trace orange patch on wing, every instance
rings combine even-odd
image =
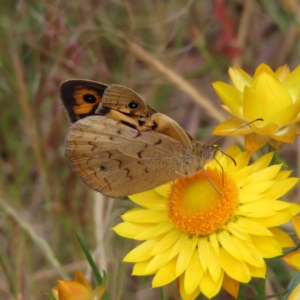
[[[86,114],[90,113],[95,106],[100,104],[102,100],[101,96],[94,90],[81,87],[77,87],[79,88],[76,88],[73,94],[73,96],[76,102],[76,106],[74,108],[74,112],[77,114]],[[86,96],[89,95],[92,97],[94,97],[94,101],[87,102],[84,98]]]

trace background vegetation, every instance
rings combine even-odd
[[[128,86],[141,94],[149,105],[173,118],[192,135],[206,142],[213,142],[212,128],[226,116],[218,107],[220,101],[214,92],[211,83],[218,80],[228,81],[228,68],[236,64],[252,74],[259,63],[265,62],[274,69],[286,63],[293,70],[299,63],[300,52],[299,29],[300,3],[296,0],[244,0],[185,1],[169,0],[100,0],[72,1],[2,0],[0,4],[0,224],[0,299],[43,299],[45,291],[50,293],[58,278],[64,278],[67,273],[72,276],[75,270],[80,270],[89,276],[90,272],[75,236],[75,231],[82,235],[87,245],[94,255],[100,269],[108,271],[108,289],[112,299],[159,299],[159,291],[151,288],[151,277],[139,278],[130,276],[132,265],[120,262],[134,244],[115,235],[110,228],[120,221],[119,215],[133,205],[127,200],[105,199],[88,188],[72,171],[64,154],[64,138],[68,132],[69,124],[58,96],[58,86],[60,82],[73,78],[85,78],[110,84],[116,83]],[[267,294],[285,291],[293,271],[282,265],[272,264],[267,283]],[[295,144],[284,148],[279,154],[290,168],[296,168],[300,153]],[[175,283],[163,289],[166,299],[179,299]],[[223,150],[236,141],[229,136],[220,141]],[[232,299],[224,292],[215,299]]]

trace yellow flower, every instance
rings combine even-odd
[[[101,285],[97,287],[93,290],[91,286],[85,277],[81,273],[77,271],[74,276],[74,281],[66,280],[58,280],[58,284],[57,287],[53,288],[52,291],[53,296],[58,300],[99,300],[103,299],[107,287]]]
[[[285,262],[293,268],[299,271],[300,271],[300,250],[296,250],[289,253],[282,258]],[[296,216],[295,215],[292,219],[292,222],[295,229],[297,235],[300,240],[300,217]],[[294,246],[296,245],[291,245]]]
[[[268,143],[276,149],[281,149],[285,143],[293,143],[296,136],[300,134],[300,127],[298,123],[300,119],[300,65],[292,73],[287,66],[283,66],[273,72],[269,66],[262,64],[257,68],[253,78],[241,69],[237,67],[229,68],[229,74],[234,85],[234,87],[222,82],[217,82],[212,85],[219,96],[224,102],[222,108],[233,117],[215,127],[213,134],[218,135],[223,135],[248,123],[260,117],[264,121],[258,121],[235,132],[231,135],[245,135],[245,147],[248,152],[252,152],[262,147]]]
[[[285,232],[276,227],[287,222],[300,211],[300,205],[285,202],[277,199],[287,192],[298,182],[298,178],[288,178],[291,171],[280,171],[281,165],[268,166],[273,155],[272,153],[266,154],[254,163],[248,166],[250,154],[243,152],[237,147],[232,147],[227,153],[236,159],[237,166],[226,156],[216,155],[222,169],[215,160],[206,165],[206,171],[212,184],[208,180],[203,171],[192,177],[178,180],[175,184],[173,193],[172,184],[164,185],[153,190],[145,192],[129,197],[135,202],[142,206],[126,212],[122,217],[124,222],[117,225],[114,229],[119,235],[129,238],[145,241],[126,255],[123,261],[135,263],[132,275],[142,276],[147,275],[154,275],[152,286],[157,287],[163,286],[178,279],[180,294],[183,299],[194,299],[201,293],[210,298],[218,294],[222,286],[233,296],[237,296],[240,282],[247,283],[254,277],[264,278],[266,273],[266,264],[263,258],[269,258],[281,255],[283,247],[291,247],[292,240]]]

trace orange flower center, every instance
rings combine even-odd
[[[191,235],[206,236],[222,228],[230,219],[233,216],[239,200],[239,191],[233,179],[224,173],[215,169],[207,169],[208,178],[203,170],[192,177],[182,178],[175,183],[174,192],[171,190],[169,197],[169,215],[175,226],[184,232]]]

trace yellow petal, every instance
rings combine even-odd
[[[83,285],[90,290],[91,293],[93,290],[92,286],[90,284],[81,272],[77,271],[76,271],[74,275],[74,281],[75,281],[82,284]]]
[[[233,145],[225,152],[229,155],[233,157],[236,157],[243,153],[240,148],[240,147],[236,145]]]
[[[205,273],[200,283],[200,289],[203,294],[210,299],[211,298],[215,296],[220,290],[222,284],[224,271],[222,273],[218,282],[217,283],[213,281],[213,280],[209,273],[207,273],[209,272]]]
[[[230,110],[231,109],[227,107],[227,105],[221,103],[220,106],[223,110],[231,116],[234,117],[235,116],[234,113]]]
[[[252,130],[250,126],[248,126],[241,128],[244,124],[245,126],[245,121],[242,120],[235,117],[233,117],[219,124],[215,127],[213,131],[213,135],[224,135],[230,133],[231,136],[244,135],[248,134],[252,132]]]
[[[169,221],[165,222],[162,222],[157,224],[153,226],[154,225],[147,227],[142,227],[135,231],[136,235],[133,238],[137,240],[143,240],[152,239],[172,231],[174,225]]]
[[[180,237],[178,239],[172,247],[172,251],[170,255],[170,258],[172,258],[178,255],[181,250],[185,244],[186,242],[189,238],[189,236],[187,234],[183,233],[181,233]]]
[[[300,217],[298,216],[294,216],[292,219],[292,223],[294,227],[296,233],[299,239],[300,239]]]
[[[285,88],[275,76],[267,72],[263,72],[253,80],[252,88],[254,89],[256,94],[261,102],[262,108],[264,112],[264,120],[270,122],[275,122],[278,114],[290,105],[292,104],[292,100],[290,95],[286,88]]]
[[[150,190],[137,194],[128,196],[132,201],[144,207],[153,209],[158,210],[165,210],[166,202],[166,198],[159,194],[154,190]]]
[[[298,283],[298,284],[295,288],[290,294],[287,299],[288,300],[296,300],[300,299],[300,283]]]
[[[252,124],[252,128],[255,133],[259,135],[267,135],[276,134],[280,128],[280,127],[276,122],[272,121],[269,122],[265,121],[260,121],[259,124]]]
[[[155,192],[164,197],[164,199],[168,199],[168,197],[172,188],[172,184],[168,183],[163,185],[162,185],[158,187],[154,188]]]
[[[113,228],[114,231],[119,235],[124,237],[129,238],[140,240],[144,240],[148,238],[141,238],[143,237],[138,238],[139,234],[143,235],[144,234],[144,230],[151,230],[151,229],[153,226],[153,224],[140,224],[128,222],[122,222],[124,223],[120,223],[114,227]],[[171,223],[169,222],[168,222],[169,224]],[[164,224],[166,223],[161,223]]]
[[[294,254],[291,258],[291,262],[296,270],[300,271],[300,250],[298,253],[294,253]]]
[[[222,82],[215,82],[214,84],[213,82],[213,87],[218,95],[233,113],[238,117],[242,119],[242,93],[234,87]]]
[[[240,201],[241,204],[246,203],[247,203],[259,200],[263,198],[263,195],[256,194],[252,195],[254,194],[245,194]]]
[[[252,266],[253,265],[247,264],[247,266],[251,274],[251,277],[262,278],[266,278],[266,276],[267,266],[265,262],[264,261],[264,266],[260,268]]]
[[[240,250],[243,260],[249,264],[256,267],[260,268],[264,266],[264,261],[261,255],[254,245],[256,245],[255,244],[244,241],[241,240],[235,237],[232,238],[232,239],[236,247]]]
[[[287,213],[292,215],[293,216],[297,215],[298,213],[299,215],[300,209],[300,205],[299,205],[295,203],[290,203],[290,207],[287,208],[281,211],[283,213]]]
[[[96,287],[93,292],[93,300],[102,300],[105,294],[106,288],[106,286],[102,285],[97,287]]]
[[[217,236],[219,241],[222,246],[227,252],[232,254],[236,259],[241,260],[242,260],[242,256],[239,250],[235,245],[232,240],[232,236],[226,231],[224,230],[217,234]]]
[[[283,127],[275,133],[269,135],[272,137],[272,138],[280,142],[289,143],[293,143],[296,136],[296,125],[294,124],[290,124],[290,125]],[[276,149],[278,149],[277,147]]]
[[[271,68],[266,64],[262,63],[263,64],[260,64],[257,68],[253,77],[253,79],[255,79],[263,73],[266,73],[276,78],[275,74]]]
[[[252,242],[252,240],[248,232],[238,225],[238,223],[234,222],[229,222],[227,226],[227,230],[234,236],[240,239],[245,241]],[[238,218],[241,219],[245,219],[243,218]]]
[[[246,194],[248,193],[251,194],[255,193],[259,194],[264,192],[268,190],[274,185],[274,181],[265,181],[258,183],[254,185],[249,184],[249,185],[242,188],[242,192]],[[268,198],[271,199],[272,199],[272,197]]]
[[[257,160],[251,165],[252,167],[253,172],[258,172],[256,171],[262,170],[268,167],[274,155],[274,152],[271,152],[264,155]]]
[[[283,82],[286,77],[290,74],[290,70],[288,66],[286,65],[282,65],[284,66],[280,66],[275,72],[276,77],[281,81],[279,82]]]
[[[295,247],[295,244],[291,237],[285,232],[282,230],[276,227],[268,229],[273,233],[273,234],[277,240],[280,244],[282,248],[286,248]]]
[[[291,265],[296,269],[299,271],[300,271],[300,250],[299,252],[295,251],[295,253],[294,251],[292,256],[291,254],[290,261]]]
[[[219,242],[218,242],[216,233],[215,232],[209,235],[209,240],[212,247],[215,253],[218,254],[219,252]]]
[[[252,211],[250,209],[250,211],[244,208],[244,206],[243,206],[236,209],[236,214],[240,216],[243,216],[249,218],[257,218],[258,222],[261,223],[260,220],[261,218],[266,217],[273,217],[277,216],[277,213],[268,209],[264,209]]]
[[[211,244],[209,244],[210,249],[209,251],[209,255],[208,270],[211,276],[211,277],[215,283],[219,282],[220,278],[220,277],[222,274],[221,264],[221,260],[219,254],[216,254],[212,248]]]
[[[176,267],[176,276],[179,277],[186,269],[195,250],[197,243],[193,242],[194,241],[190,238],[189,238],[184,245],[181,250],[178,256]]]
[[[168,284],[173,281],[177,278],[176,273],[176,263],[177,259],[175,258],[174,258],[161,268],[158,271],[155,275],[152,282],[152,287],[159,287]]]
[[[293,122],[296,118],[300,111],[300,101],[297,101],[297,102],[291,105],[284,110],[278,115],[276,119],[276,123],[280,125],[280,126],[284,126],[289,124]]]
[[[258,209],[259,206],[259,211],[260,213],[263,211],[270,211],[271,213],[270,215],[274,214],[272,212],[280,211],[290,207],[290,203],[284,202],[285,201],[273,200],[259,200],[257,201],[253,201],[255,202],[245,204],[240,207],[241,211],[256,212]]]
[[[259,183],[263,181],[271,180],[277,175],[280,170],[282,166],[281,164],[276,164],[278,165],[274,165],[262,170],[255,172],[251,178],[251,179],[249,182],[249,184],[255,184]]]
[[[229,70],[228,72],[233,83],[236,88],[241,92],[243,92],[246,85],[247,86],[251,86],[252,82],[252,77],[245,72],[245,71],[238,67],[233,67],[235,68],[229,68]]]
[[[257,95],[254,89],[247,87],[246,86],[244,91],[243,98],[243,114],[245,119],[249,122],[258,118],[263,118],[264,120],[265,111],[262,106],[261,101]]]
[[[150,275],[154,273],[151,273],[147,272],[147,268],[151,260],[152,259],[147,259],[147,260],[135,263],[133,268],[132,275],[141,276]]]
[[[257,222],[263,226],[268,227],[273,227],[281,225],[286,223],[290,221],[292,216],[290,213],[284,213],[280,212],[282,213],[275,213],[275,214],[271,216],[262,217],[254,216],[256,215],[252,213],[252,217],[250,212],[249,214],[248,212],[248,218],[256,222]]]
[[[239,290],[240,283],[236,280],[235,280],[230,277],[225,273],[224,276],[223,284],[222,285],[225,290],[231,295],[235,298],[237,298]]]
[[[299,271],[300,271],[300,250],[298,250],[287,254],[281,258],[289,265],[293,268]]]
[[[52,289],[52,294],[56,300],[59,300],[59,297],[57,287],[53,288]]]
[[[143,261],[152,257],[152,256],[150,253],[153,248],[157,243],[159,241],[156,239],[152,239],[154,240],[148,240],[138,246],[132,250],[127,254],[123,260],[123,261],[128,262],[136,262]]]
[[[254,235],[267,236],[272,236],[272,232],[263,226],[258,223],[253,221],[246,218],[237,218],[239,219],[235,222],[237,226],[238,227],[249,233]]]
[[[238,171],[243,168],[247,165],[249,161],[251,156],[250,155],[249,153],[245,152],[244,152],[239,155],[235,157],[235,160],[237,165],[235,166],[235,170]]]
[[[182,233],[178,230],[176,230],[174,231],[169,233],[164,236],[163,238],[157,239],[157,243],[156,244],[150,252],[153,256],[161,253],[173,245],[179,238]]]
[[[192,300],[196,299],[199,294],[200,294],[200,289],[198,285],[195,290],[191,293],[188,293],[185,289],[184,282],[185,284],[185,274],[184,274],[179,277],[179,287],[180,295],[183,300]]]
[[[91,291],[86,287],[78,282],[62,280],[58,280],[58,284],[57,288],[59,297],[59,300],[91,300],[93,295]]]
[[[251,166],[247,166],[234,173],[234,179],[239,183],[237,184],[242,184],[243,186],[247,183],[244,181],[250,182],[251,178],[252,170]]]
[[[248,152],[251,153],[263,147],[270,139],[270,137],[266,135],[266,136],[259,135],[255,133],[251,133],[253,134],[246,135],[245,138],[245,147]]]
[[[299,91],[300,87],[299,86],[300,70],[300,66],[299,66],[289,74],[282,83],[284,87],[288,90],[293,99],[296,99],[299,95]]]
[[[282,164],[277,164],[275,165],[269,166],[268,168],[261,170],[257,172],[256,171],[255,177],[260,177],[261,180],[271,180],[275,178],[278,173],[279,173],[282,166]],[[253,182],[255,182],[254,180]]]
[[[245,262],[243,261],[238,260],[230,254],[223,248],[220,248],[220,252],[221,260],[222,267],[227,275],[232,278],[240,282],[246,283],[250,281],[251,277],[250,271],[249,270]]]
[[[206,272],[209,258],[209,243],[207,239],[208,238],[199,238],[198,245],[198,250],[200,262],[202,267],[204,271],[205,272]]]
[[[154,256],[149,262],[145,269],[145,273],[150,274],[157,272],[157,270],[163,266],[170,261],[173,257],[171,257],[172,247],[170,247],[170,248],[163,252],[159,254]]]
[[[281,181],[276,181],[272,187],[270,189],[265,192],[265,197],[269,199],[277,199],[281,197],[281,196],[285,194],[290,190],[299,182],[299,178],[296,178],[292,177]]]
[[[169,217],[166,211],[158,211],[149,209],[135,208],[137,209],[132,209],[124,214],[123,216],[122,214],[122,219],[125,221],[137,223],[155,223],[164,222],[169,220]]]
[[[288,178],[292,172],[291,170],[283,170],[281,171],[276,175],[274,179],[276,179],[276,181],[278,181]]]
[[[266,237],[256,236],[252,236],[253,242],[257,250],[258,250],[262,257],[267,258],[272,258],[277,256],[282,255],[282,248],[279,242],[273,237]]]
[[[199,285],[201,280],[204,273],[200,263],[199,254],[195,251],[193,251],[193,254],[184,274],[184,289],[188,295],[192,293],[196,290]]]

